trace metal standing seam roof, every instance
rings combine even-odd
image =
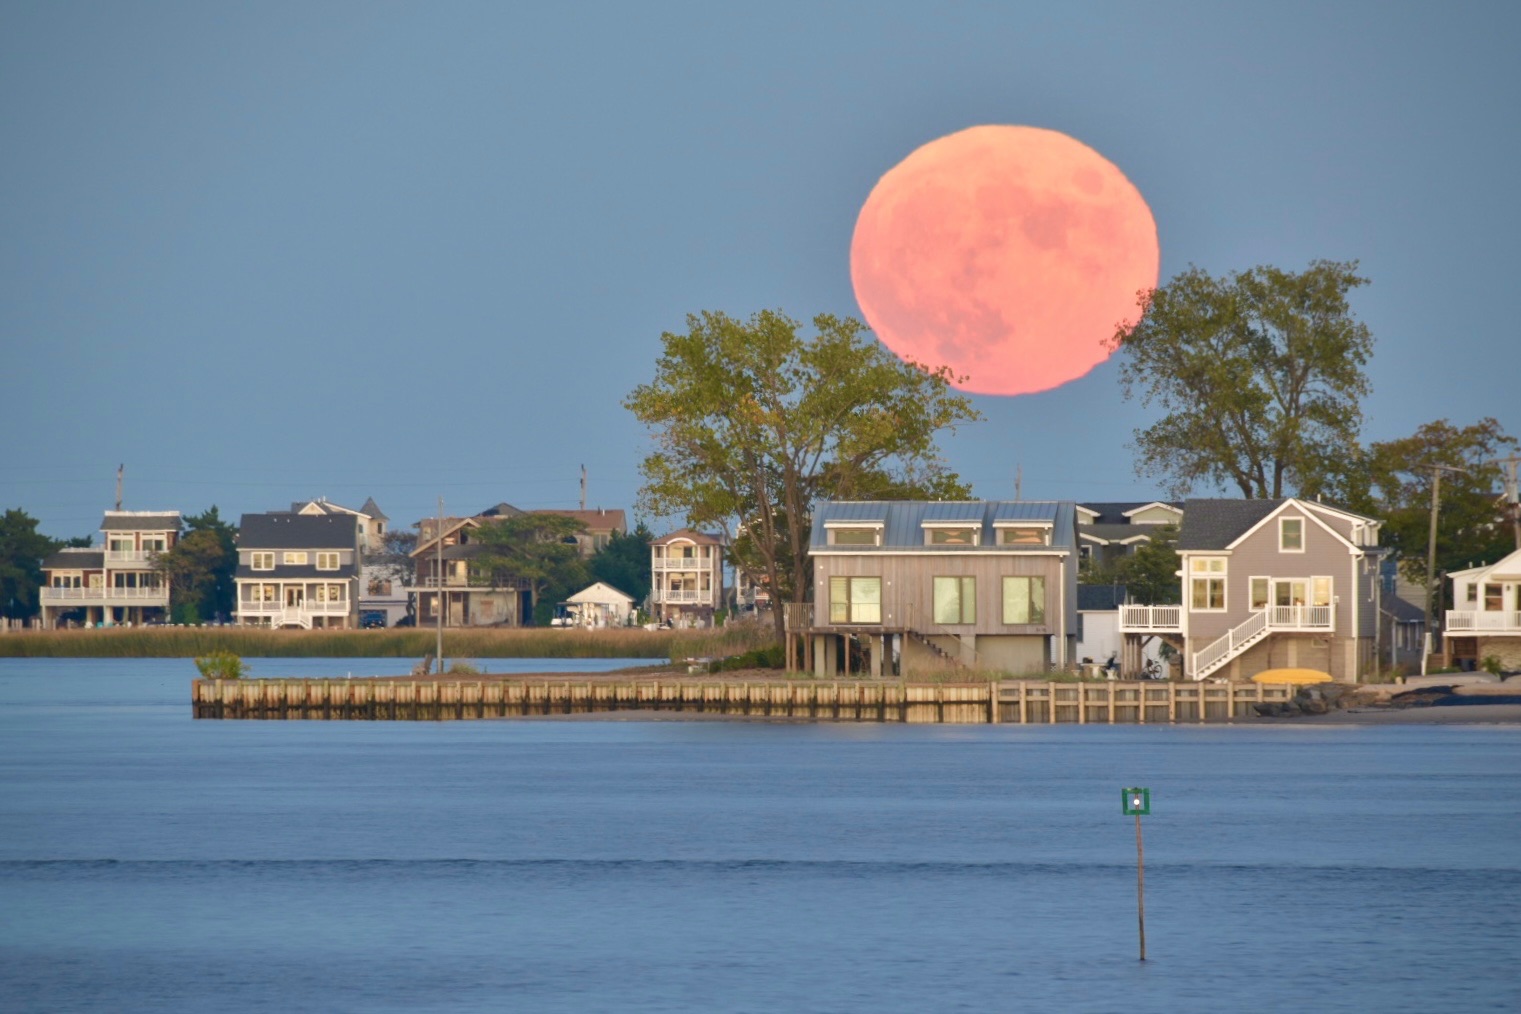
[[[820,503],[815,509],[811,545],[834,551],[871,553],[890,548],[958,552],[1048,552],[1052,549],[1074,549],[1075,509],[1072,501],[982,501],[960,502],[921,501],[853,501]],[[1051,546],[1004,546],[996,544],[995,521],[1044,521],[1054,528]],[[924,544],[924,522],[966,521],[981,528],[980,546],[933,546]],[[828,546],[827,525],[853,522],[883,524],[881,546]]]

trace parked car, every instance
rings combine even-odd
[[[365,629],[380,628],[386,627],[386,616],[383,610],[367,610],[360,613],[359,618],[360,627]]]

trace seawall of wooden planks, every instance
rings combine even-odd
[[[1243,683],[1103,682],[1081,683],[1022,680],[972,683],[907,683],[887,681],[732,681],[691,678],[616,680],[534,679],[523,680],[373,679],[194,680],[191,693],[194,717],[210,719],[351,720],[409,720],[436,721],[653,710],[826,721],[973,724],[1157,724],[1231,721],[1255,716],[1254,703],[1288,701],[1297,690],[1290,686]]]

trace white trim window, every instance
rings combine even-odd
[[[1305,549],[1305,519],[1301,517],[1281,517],[1279,521],[1279,551],[1286,553],[1303,553]]]
[[[997,529],[997,540],[999,545],[1051,545],[1051,528],[1046,526],[1027,525],[1029,526],[1001,525]]]
[[[271,551],[255,551],[250,553],[250,569],[256,571],[272,571],[275,567],[275,553]]]
[[[1190,579],[1190,609],[1199,612],[1223,612],[1226,608],[1226,557],[1193,557],[1189,561]]]
[[[295,565],[306,565],[308,562],[308,553],[304,551],[285,551],[283,554],[283,563],[288,566]]]
[[[316,569],[320,571],[335,571],[339,569],[339,553],[335,551],[320,551],[316,553]]]
[[[880,542],[881,528],[873,526],[845,527],[828,527],[828,541],[830,545],[849,546],[878,546]]]
[[[980,526],[960,523],[952,524],[926,522],[922,525],[926,533],[925,545],[970,546],[980,545]]]
[[[955,625],[974,624],[976,620],[976,582],[974,577],[968,576],[934,577],[932,586],[934,623],[944,625]]]
[[[878,577],[830,577],[829,582],[829,617],[832,624],[881,624],[882,579]]]

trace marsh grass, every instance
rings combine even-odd
[[[156,657],[195,658],[225,653],[243,657],[386,657],[419,658],[436,652],[436,631],[425,629],[327,630],[274,630],[246,627],[187,627],[119,628],[0,633],[0,657]],[[646,631],[642,629],[589,630],[538,628],[457,629],[444,631],[444,653],[447,658],[715,658],[768,647],[776,641],[770,628],[745,624],[715,629]]]

